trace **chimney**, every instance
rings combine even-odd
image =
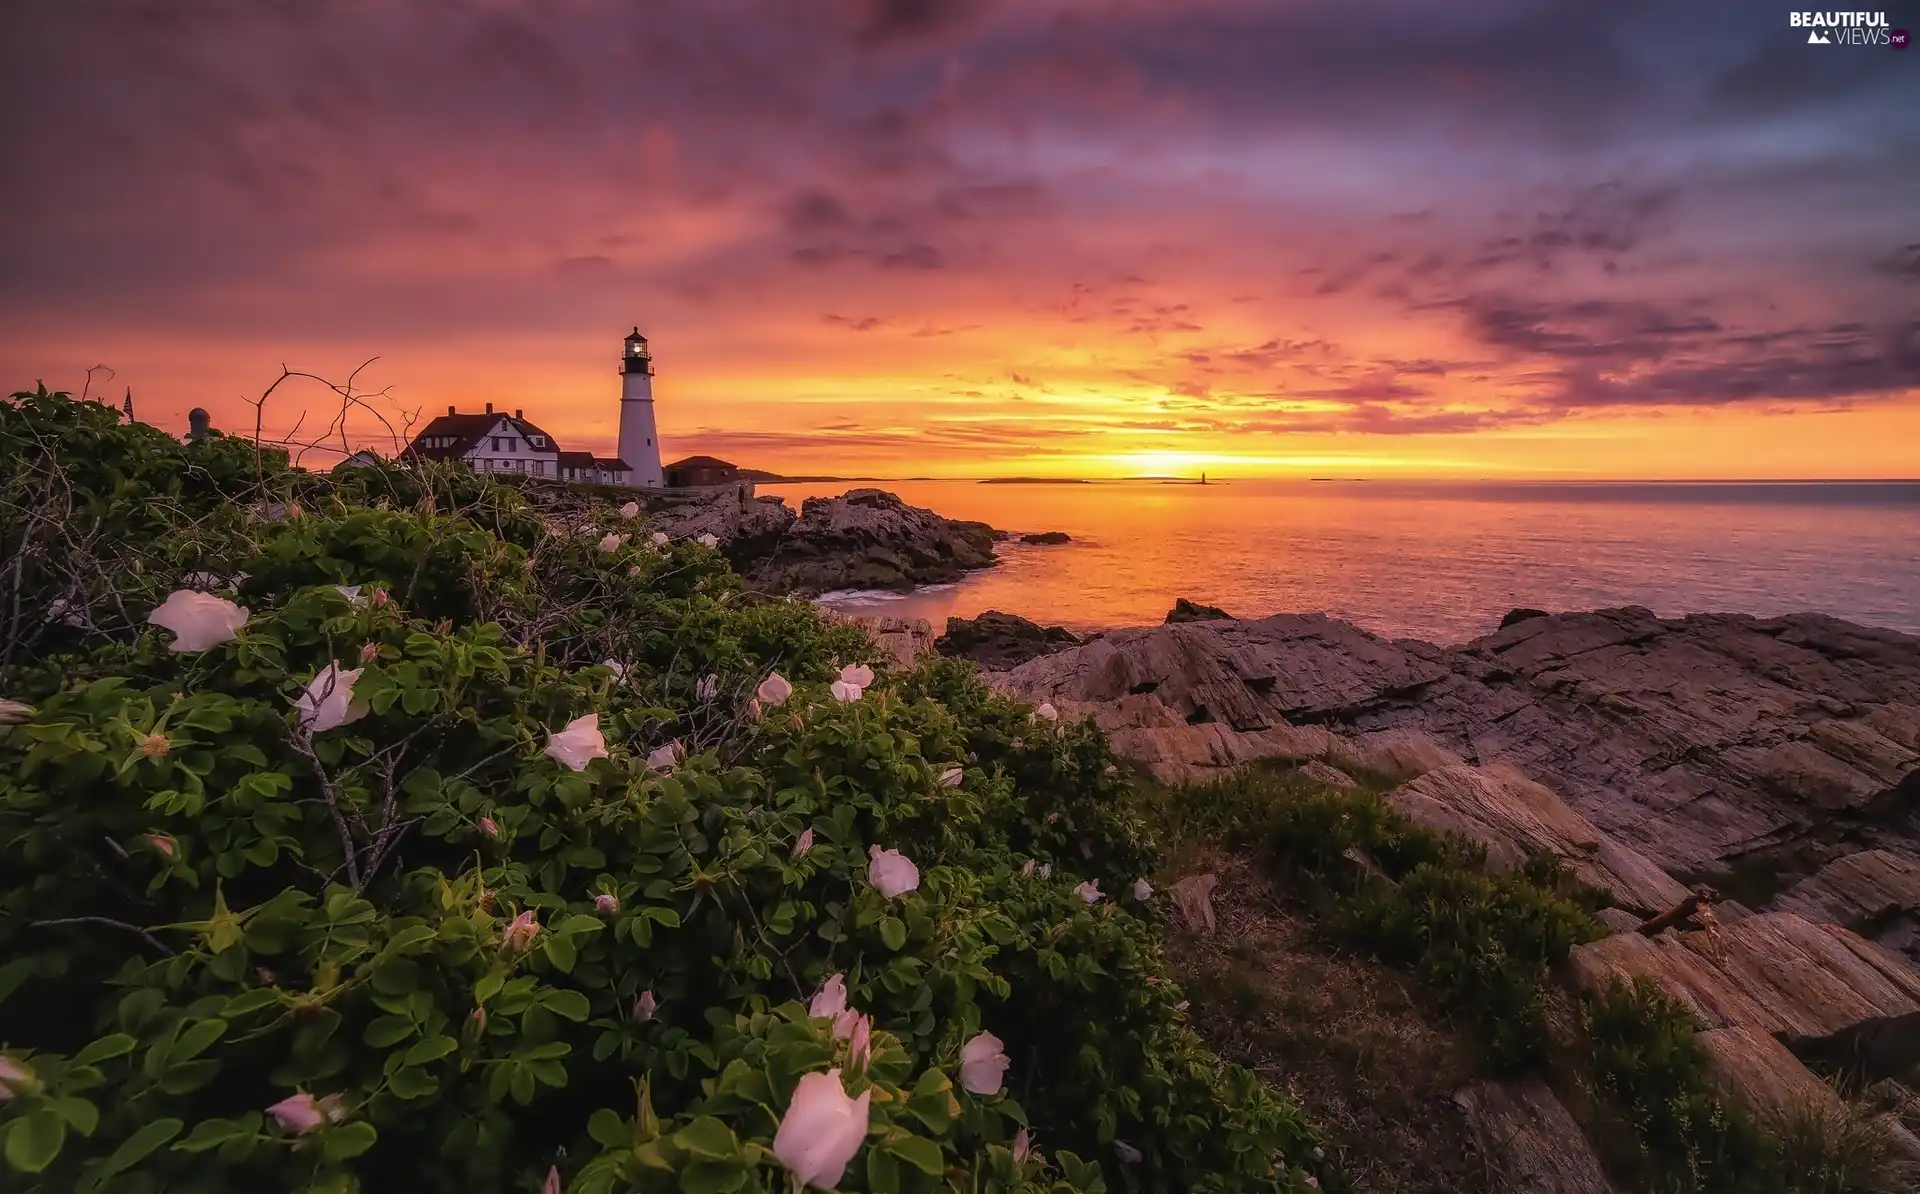
[[[485,403],[485,413],[490,414],[494,413],[492,403]]]
[[[514,418],[519,421],[523,416],[522,410],[517,407],[514,411]]]
[[[448,413],[452,416],[457,414],[457,409],[454,405],[450,405]]]

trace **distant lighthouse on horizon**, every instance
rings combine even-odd
[[[622,384],[618,445],[618,457],[631,469],[629,485],[639,488],[660,488],[664,481],[651,385],[653,368],[647,342],[636,327],[625,340],[620,365]]]

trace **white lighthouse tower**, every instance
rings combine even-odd
[[[653,369],[647,341],[636,329],[625,340],[621,362],[622,388],[618,448],[619,457],[630,469],[630,485],[639,488],[661,488],[663,479],[651,385]]]

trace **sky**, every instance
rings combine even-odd
[[[252,431],[258,399],[286,369],[357,387],[392,425],[458,408],[519,408],[568,447],[611,452],[617,424],[620,338],[637,324],[653,344],[659,432],[668,458],[699,452],[788,473],[882,476],[1312,475],[1594,478],[1920,476],[1920,49],[1808,44],[1784,5],[1739,2],[1110,0],[11,0],[0,17],[0,368],[5,384],[134,396],[138,418],[179,431],[196,405],[224,429]],[[257,415],[268,434],[312,436],[339,402],[321,381],[295,376],[274,389]],[[361,412],[348,438],[390,451],[382,424]],[[1915,3],[1885,11],[1890,27],[1920,27]]]

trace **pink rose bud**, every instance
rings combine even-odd
[[[540,931],[540,927],[532,910],[527,910],[518,914],[504,931],[504,943],[507,948],[515,952],[523,952],[531,948]]]
[[[619,909],[619,901],[617,895],[612,893],[600,893],[595,898],[595,906],[597,911],[601,913],[617,913]]]
[[[484,1006],[476,1006],[467,1018],[463,1034],[469,1041],[477,1041],[483,1036],[488,1018]]]
[[[148,838],[149,843],[158,853],[171,860],[177,856],[177,844],[170,836],[163,834],[151,834]]]
[[[1025,1128],[1021,1128],[1016,1135],[1012,1144],[1012,1156],[1016,1165],[1024,1162],[1030,1153],[1030,1142],[1029,1131]]]
[[[377,658],[380,646],[376,643],[370,642],[363,645],[359,653],[359,661],[364,664],[371,662]]]
[[[798,838],[792,852],[793,858],[797,859],[805,857],[811,850],[814,844],[814,831],[809,827]]]
[[[390,601],[390,597],[388,593],[385,589],[377,589],[373,594],[371,600],[373,606],[377,608],[387,606]]]
[[[657,1009],[657,1000],[652,991],[648,990],[643,992],[634,1002],[632,1010],[632,1018],[635,1024],[643,1024],[653,1019]]]
[[[551,1165],[542,1185],[541,1194],[562,1194],[563,1190],[561,1178],[556,1166]]]
[[[262,967],[256,969],[256,976],[262,984],[271,985],[277,983],[277,975],[272,970]]]
[[[500,835],[496,823],[489,817],[484,816],[479,819],[478,826],[481,832],[489,838],[496,838]]]
[[[19,1095],[33,1093],[39,1089],[39,1081],[33,1071],[24,1064],[4,1055],[0,1055],[0,1101],[5,1101]]]
[[[268,1107],[267,1112],[284,1132],[295,1135],[304,1135],[322,1124],[327,1117],[326,1111],[311,1093],[299,1092]]]

